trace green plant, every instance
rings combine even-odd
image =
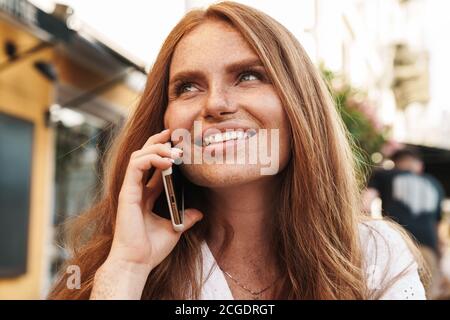
[[[375,111],[375,107],[370,101],[365,93],[351,86],[343,76],[339,76],[321,65],[320,69],[335,103],[336,107],[339,112],[346,127],[356,145],[354,149],[355,154],[360,162],[372,164],[371,155],[376,152],[380,152],[383,146],[387,141],[387,137],[389,129],[381,125],[376,116]]]

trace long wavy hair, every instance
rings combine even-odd
[[[212,5],[205,9],[198,9],[188,12],[168,35],[148,76],[146,87],[139,103],[118,137],[114,142],[104,169],[104,178],[102,194],[92,208],[71,223],[72,236],[69,245],[72,255],[66,265],[78,265],[81,270],[81,290],[71,290],[66,287],[66,275],[62,272],[49,297],[53,299],[89,299],[95,273],[106,259],[111,247],[114,231],[119,193],[131,153],[141,148],[149,136],[157,133],[163,129],[163,118],[168,101],[169,70],[174,51],[181,38],[206,21],[219,20],[227,23],[240,33],[261,59],[281,100],[290,125],[292,157],[282,172],[275,223],[274,245],[277,249],[278,259],[283,276],[281,288],[274,298],[287,299],[361,299],[374,298],[373,294],[367,287],[362,251],[360,247],[358,225],[364,218],[361,213],[359,199],[361,184],[355,171],[356,165],[348,135],[343,125],[321,76],[298,41],[286,28],[269,16],[248,6],[228,1]],[[208,230],[208,219],[203,219],[183,235],[174,249],[165,260],[150,273],[142,295],[142,299],[173,299],[200,298],[202,261],[200,246]]]

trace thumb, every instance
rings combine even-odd
[[[184,213],[184,227],[183,232],[184,232],[191,228],[196,222],[200,221],[203,217],[203,213],[196,209],[186,209]]]

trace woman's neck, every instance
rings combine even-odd
[[[225,224],[231,226],[233,230],[233,236],[231,242],[227,244],[227,249],[222,256],[227,263],[235,265],[256,264],[260,261],[268,262],[274,258],[276,251],[273,244],[273,221],[275,213],[276,194],[279,189],[277,178],[273,177],[273,179],[264,179],[238,186],[225,188],[210,189],[207,191],[208,207],[209,229],[207,241],[212,252],[217,257],[226,236],[226,231],[223,227]]]

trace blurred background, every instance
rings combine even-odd
[[[44,299],[57,271],[67,254],[61,244],[65,236],[60,230],[61,223],[70,217],[76,216],[91,204],[102,182],[101,164],[108,141],[113,137],[137,102],[149,70],[165,37],[187,10],[209,4],[213,1],[187,0],[153,1],[141,0],[114,1],[98,0],[84,1],[78,0],[0,0],[0,299]],[[434,176],[443,186],[445,198],[442,204],[443,217],[439,229],[444,256],[440,263],[444,285],[450,278],[449,229],[450,213],[450,104],[448,100],[448,76],[450,72],[450,41],[446,35],[450,30],[450,2],[442,0],[247,0],[241,2],[263,10],[287,27],[299,40],[328,81],[346,125],[363,151],[362,158],[373,167],[391,169],[393,165],[388,156],[403,146],[414,147],[422,156],[426,172]],[[376,203],[372,207],[373,216],[381,215],[381,205]]]

